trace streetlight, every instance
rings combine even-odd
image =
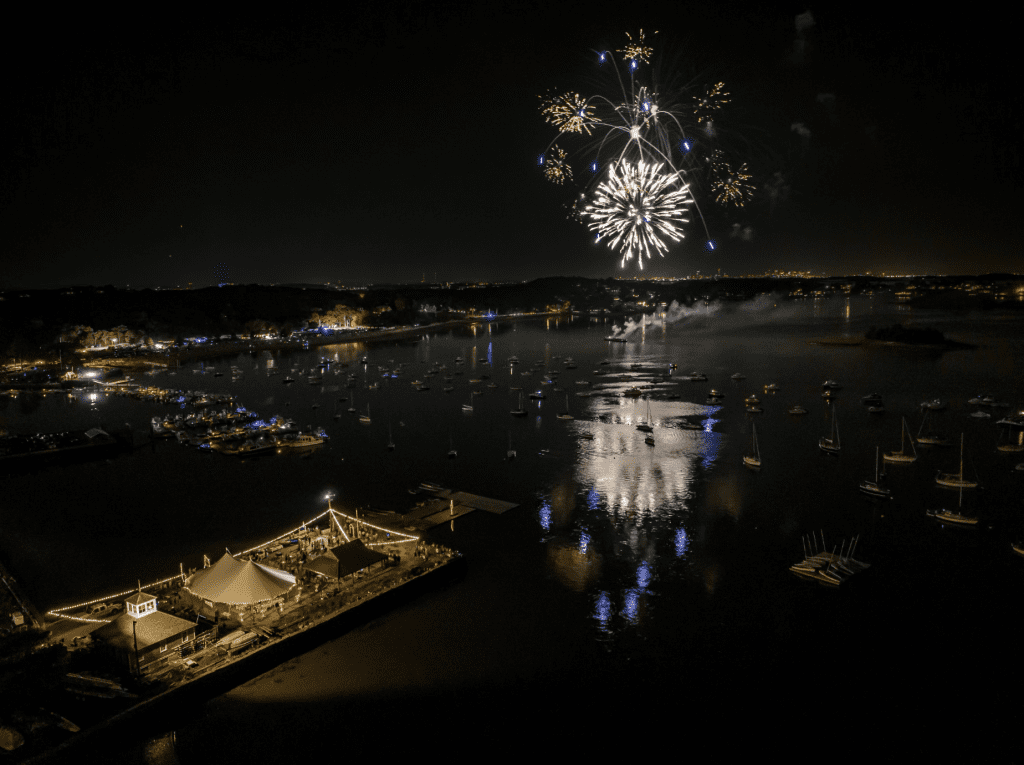
[[[328,502],[328,509],[330,510],[334,510],[331,506],[331,501],[332,499],[335,495],[332,493],[328,492],[325,496],[325,498]]]

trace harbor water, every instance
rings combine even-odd
[[[990,684],[1009,686],[1018,657],[1014,607],[1024,581],[1024,560],[1010,548],[1024,533],[1021,499],[1024,454],[997,450],[1022,434],[995,422],[1024,408],[1024,321],[1018,312],[915,312],[882,295],[662,309],[620,342],[607,342],[614,321],[584,316],[485,322],[399,343],[323,346],[291,354],[242,355],[138,377],[140,382],[183,390],[230,391],[265,420],[276,414],[327,431],[330,440],[315,450],[246,458],[206,453],[165,438],[104,461],[30,468],[4,477],[0,553],[42,611],[130,588],[277,535],[333,505],[401,513],[421,498],[408,492],[423,481],[520,504],[501,516],[477,511],[427,533],[467,555],[467,577],[168,722],[181,763],[205,761],[213,750],[232,760],[292,761],[321,750],[323,735],[365,753],[510,746],[527,751],[557,733],[558,751],[601,751],[612,745],[697,747],[714,733],[750,733],[749,746],[796,755],[806,742],[869,748],[886,738],[995,752],[1020,722],[1019,704]],[[0,422],[14,433],[128,425],[140,434],[173,407],[84,389],[71,394],[0,397]],[[953,350],[813,343],[819,338],[859,338],[869,328],[898,322],[928,325],[975,347]],[[872,567],[835,589],[790,574],[812,532],[819,547],[849,550]],[[873,499],[857,491],[860,480],[875,478],[877,451],[899,450],[902,416],[914,434],[923,429],[942,432],[955,446],[919,448],[916,463],[880,465],[892,499]],[[965,476],[976,476],[982,488],[959,492],[935,486],[936,472],[958,472],[963,434]],[[945,527],[927,513],[945,507],[979,517],[975,529]],[[981,419],[967,400],[984,393],[1010,406]],[[837,456],[818,449],[835,420],[842,447]],[[755,422],[762,469],[744,467]],[[878,392],[886,412],[870,414],[861,397]],[[831,401],[821,398],[826,379],[841,385]],[[757,395],[762,414],[745,411],[749,395]],[[919,405],[935,398],[948,405],[932,412]],[[952,714],[962,729],[952,733],[942,722]],[[706,373],[707,382],[686,381],[689,372]],[[636,425],[650,423],[654,444]],[[522,395],[526,416],[512,417]]]

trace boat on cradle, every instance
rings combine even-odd
[[[646,420],[636,426],[637,430],[647,433],[653,432],[653,427],[651,423],[650,403],[648,399],[647,404],[647,409]]]
[[[564,420],[572,420],[573,418],[572,414],[569,411],[569,398],[567,393],[566,396],[566,408],[564,412],[560,412],[556,415],[557,419]]]
[[[830,431],[830,436],[819,438],[819,448],[823,451],[830,453],[838,453],[840,450],[840,439],[838,430],[837,419],[834,408],[832,414],[832,419]]]
[[[950,510],[930,511],[928,514],[932,516],[941,523],[959,526],[969,527],[978,525],[977,517],[965,515],[962,510],[962,502],[963,492],[961,487],[959,493],[959,498],[957,510]]]
[[[756,431],[756,423],[752,427],[752,453],[748,455],[743,455],[743,465],[759,471],[761,467],[761,461]]]
[[[914,439],[910,437],[907,425],[905,418],[902,418],[901,447],[898,452],[886,452],[883,456],[884,462],[897,463],[910,463],[916,461],[917,457],[916,450],[914,446]],[[907,453],[905,444],[909,442],[910,448],[910,454]]]
[[[978,485],[977,481],[973,481],[965,479],[963,473],[963,461],[964,437],[962,433],[961,442],[961,446],[960,465],[959,472],[955,474],[939,472],[936,478],[936,484],[949,488],[974,488]]]
[[[865,479],[860,482],[860,490],[865,493],[872,496],[887,498],[891,495],[891,490],[881,487],[879,473],[879,453],[880,449],[876,445],[875,476],[874,481]]]
[[[807,414],[807,410],[800,405],[794,405],[787,410],[789,414],[794,415],[800,415]]]
[[[812,533],[810,540],[803,538],[804,559],[788,568],[791,572],[802,578],[816,581],[824,586],[838,586],[854,575],[870,567],[870,564],[859,561],[852,557],[860,535],[852,539],[847,550],[845,540],[840,549],[840,554],[836,555],[834,547],[831,553],[825,552],[823,533],[822,536],[822,551],[818,553],[818,544],[816,536]]]

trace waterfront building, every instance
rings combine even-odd
[[[140,591],[125,599],[125,612],[112,621],[94,631],[92,636],[100,650],[114,657],[115,661],[136,674],[148,674],[164,666],[173,658],[180,658],[184,649],[190,647],[196,639],[197,623],[158,610],[156,598],[148,593]]]
[[[326,550],[318,556],[305,564],[304,570],[325,578],[339,580],[345,577],[375,566],[382,567],[388,556],[366,547],[361,540],[355,540]]]

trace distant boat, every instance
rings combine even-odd
[[[518,407],[510,411],[510,414],[514,416],[524,416],[528,413],[523,407],[523,397],[521,389],[519,392],[519,400]]]
[[[865,493],[873,496],[882,497],[889,497],[891,493],[890,490],[881,486],[879,480],[879,447],[876,446],[875,475],[874,481],[870,481],[865,479],[860,482],[860,490]]]
[[[925,445],[940,446],[947,446],[951,444],[944,436],[933,433],[924,434],[924,428],[928,418],[929,410],[926,409],[916,439],[917,443]]]
[[[453,445],[453,441],[450,436],[450,448],[447,454],[448,458],[453,458],[457,457],[457,452]]]
[[[738,381],[741,380],[746,379],[744,375],[738,372],[731,375],[731,379]]]
[[[748,455],[743,455],[743,464],[753,469],[758,470],[761,468],[761,461],[756,431],[756,423],[752,427],[752,453]]]
[[[387,450],[395,450],[395,445],[393,441],[392,434],[391,424],[389,419],[389,440],[387,446]]]
[[[368,424],[371,422],[369,405],[368,403],[365,415],[360,415],[359,420],[362,423]]]
[[[618,342],[623,343],[627,342],[626,338],[612,336],[608,336],[604,339],[609,342]]]
[[[512,447],[511,433],[509,430],[508,437],[508,448],[506,454],[506,458],[510,460],[516,458],[516,451]]]
[[[807,410],[800,405],[794,405],[787,410],[789,414],[794,415],[800,415],[807,414]]]
[[[471,392],[471,396],[468,402],[463,404],[461,408],[463,412],[473,412],[472,397],[472,390]]]
[[[964,515],[962,511],[962,502],[963,492],[961,487],[959,493],[959,497],[958,506],[956,511],[948,510],[942,510],[929,513],[940,522],[946,524],[969,527],[976,526],[978,522],[978,518],[973,516]]]
[[[645,444],[649,446],[655,446],[655,440],[652,435],[648,434],[644,440]]]
[[[819,438],[819,446],[821,450],[830,453],[838,453],[840,450],[840,440],[838,431],[837,418],[833,408],[831,423],[830,436]]]
[[[936,483],[941,486],[949,488],[975,488],[978,484],[977,482],[964,479],[963,470],[964,435],[962,433],[961,442],[961,451],[959,472],[956,474],[939,472],[936,478]]]
[[[648,399],[647,404],[646,420],[636,426],[636,429],[643,432],[650,433],[653,431],[653,426],[650,424],[651,422],[650,401]]]
[[[625,397],[631,397],[635,398],[642,395],[642,390],[635,386],[634,386],[624,391],[622,395]]]
[[[913,438],[910,437],[905,418],[902,418],[901,443],[901,449],[897,452],[888,452],[883,455],[883,460],[892,463],[910,463],[916,461],[917,456]],[[911,452],[907,454],[904,444],[909,441]]]
[[[557,418],[561,420],[571,420],[574,418],[569,411],[569,397],[566,393],[566,410],[557,414]]]
[[[350,413],[355,413],[358,411],[355,407],[354,398],[354,394],[353,394],[350,407],[346,410]]]

